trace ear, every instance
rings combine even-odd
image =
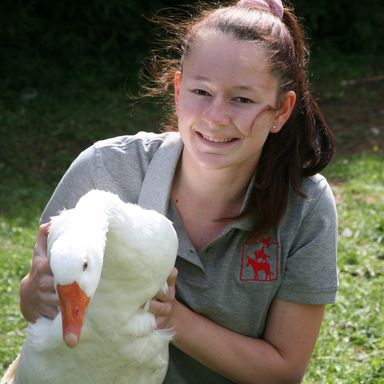
[[[274,119],[274,124],[270,131],[272,133],[276,133],[280,131],[286,122],[289,118],[292,112],[296,102],[296,93],[293,91],[289,91],[283,95],[281,101],[280,106],[276,112]]]
[[[178,108],[180,91],[181,76],[181,72],[180,71],[176,71],[174,77],[174,93],[175,107],[176,113],[178,112]]]

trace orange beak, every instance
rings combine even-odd
[[[63,338],[67,346],[72,348],[76,346],[80,339],[84,317],[87,310],[90,299],[85,294],[76,281],[69,285],[57,285],[57,290],[59,298],[62,317]]]

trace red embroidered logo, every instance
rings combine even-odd
[[[242,257],[240,273],[240,281],[259,281],[264,282],[273,281],[278,279],[278,253],[279,247],[277,241],[272,241],[271,237],[268,237],[255,242],[245,242],[242,246]]]

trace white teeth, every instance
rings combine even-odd
[[[232,139],[230,138],[224,138],[210,137],[203,135],[202,135],[204,139],[212,142],[219,143],[226,143],[232,141]]]

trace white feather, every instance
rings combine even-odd
[[[67,348],[62,339],[60,313],[54,320],[40,319],[34,324],[29,326],[16,374],[16,384],[69,383],[93,384],[104,383],[161,383],[166,373],[168,358],[168,345],[172,337],[171,330],[157,330],[154,317],[143,304],[149,301],[164,285],[175,261],[178,243],[176,233],[170,221],[158,213],[121,201],[117,196],[107,192],[94,190],[82,197],[74,209],[65,211],[52,219],[48,241],[49,257],[56,284],[68,284],[76,281],[88,296],[92,296],[79,344],[73,349]],[[83,271],[84,259],[89,266]]]

